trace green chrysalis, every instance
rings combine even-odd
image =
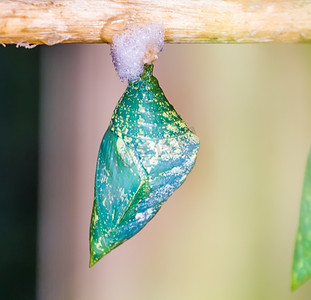
[[[292,283],[291,287],[293,291],[296,289],[311,277],[311,149],[309,153],[306,169],[303,188],[301,201],[299,223],[295,246],[294,257],[292,269]]]
[[[116,106],[109,126],[103,138],[99,151],[96,169],[94,199],[90,230],[90,267],[108,253],[141,230],[154,216],[159,210],[161,206],[184,181],[194,165],[199,147],[199,139],[187,126],[168,101],[160,87],[156,78],[152,75],[153,65],[145,65],[143,74],[139,79],[129,82],[128,87]]]

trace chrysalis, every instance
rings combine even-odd
[[[311,150],[310,150],[307,163],[305,174],[304,183],[301,201],[299,223],[295,246],[293,266],[292,267],[292,290],[296,289],[308,279],[311,277]]]
[[[185,180],[187,175],[194,166],[199,145],[199,139],[187,126],[168,101],[160,87],[156,78],[152,75],[153,65],[145,65],[143,75],[137,80],[129,81],[127,89],[119,101],[115,109],[109,126],[104,136],[100,146],[97,162],[95,182],[95,193],[90,230],[90,267],[105,255],[141,230],[155,215],[159,211],[160,207]]]

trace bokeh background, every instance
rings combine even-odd
[[[5,48],[0,45],[0,299],[17,299],[35,299],[35,290],[37,241],[38,165],[38,127],[39,105],[39,47],[33,51],[18,49],[14,46],[9,46]]]
[[[120,82],[112,65],[108,45],[60,45],[29,50],[7,47],[0,50],[1,76],[0,94],[1,116],[1,202],[0,219],[4,237],[0,251],[1,281],[5,297],[0,299],[91,300],[146,300],[204,299],[221,300],[309,300],[311,295],[311,280],[295,292],[290,292],[290,274],[305,164],[311,141],[311,45],[166,45],[155,65],[155,73],[167,97],[187,123],[199,136],[201,144],[196,165],[186,181],[165,204],[155,218],[138,234],[105,257],[89,270],[88,236],[93,196],[94,175],[98,148],[115,106],[127,85]],[[26,223],[32,223],[27,231]]]

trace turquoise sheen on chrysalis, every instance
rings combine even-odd
[[[311,277],[311,149],[309,153],[305,174],[304,183],[302,194],[300,209],[300,213],[298,230],[296,239],[293,264],[292,269],[292,290],[296,289],[308,279]]]
[[[156,79],[152,74],[153,65],[146,65],[143,76],[134,81],[130,81],[126,90],[116,106],[109,126],[104,136],[100,146],[97,162],[95,182],[95,193],[90,230],[90,266],[94,265],[97,261],[141,230],[155,215],[159,210],[161,206],[184,181],[194,165],[199,147],[199,138],[187,128],[185,123],[167,100]]]

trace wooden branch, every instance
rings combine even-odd
[[[195,43],[199,42],[228,43],[269,42],[311,42],[311,1],[307,0],[185,0],[63,0],[48,1],[44,0],[24,1],[18,0],[14,1],[2,0],[0,4],[0,43],[25,45],[32,44],[42,44],[53,45],[59,43],[94,43],[111,42],[113,35],[122,31],[130,24],[156,22],[163,23],[166,29],[165,40],[170,43]]]

